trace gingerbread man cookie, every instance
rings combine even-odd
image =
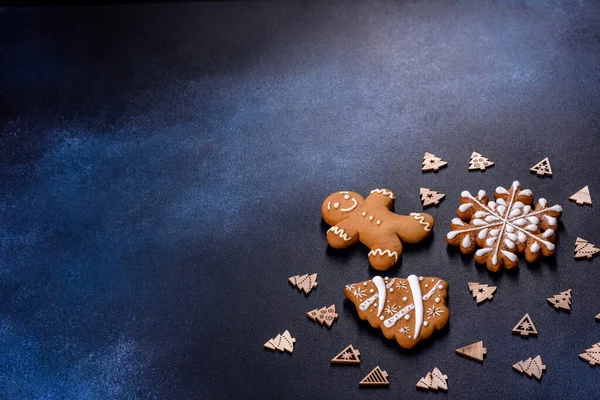
[[[358,193],[347,191],[336,192],[328,196],[322,204],[322,215],[325,222],[332,226],[327,232],[327,239],[330,246],[339,249],[350,247],[360,241],[372,250],[368,254],[370,265],[377,270],[387,270],[397,263],[402,253],[402,242],[411,243],[421,242],[431,234],[434,223],[433,217],[425,213],[412,213],[408,216],[399,215],[390,211],[394,203],[395,198],[394,193],[386,189],[376,189],[372,191],[365,201]]]
[[[344,292],[345,296],[353,302],[357,309],[359,318],[368,321],[373,328],[379,328],[387,339],[395,339],[401,347],[408,349],[413,348],[417,343],[430,337],[437,331],[442,329],[447,324],[450,312],[446,305],[448,285],[445,280],[435,277],[419,277],[411,275],[407,278],[392,278],[376,276],[367,281],[346,285]]]

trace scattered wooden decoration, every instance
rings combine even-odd
[[[295,287],[301,292],[303,289],[306,295],[314,288],[318,286],[317,277],[317,272],[312,274],[296,275],[288,278],[289,283]]]
[[[592,205],[592,202],[588,186],[586,186],[570,197],[569,196],[569,200],[574,201],[576,204],[581,205],[587,204],[588,205]]]
[[[335,305],[331,305],[331,306],[313,310],[307,313],[307,316],[311,319],[320,323],[321,325],[326,324],[329,328],[333,325],[334,320],[338,318],[338,314],[335,311]]]
[[[595,318],[596,321],[600,321],[600,313],[596,315]]]
[[[423,204],[423,207],[428,207],[434,205],[438,205],[441,200],[445,197],[445,194],[425,188],[420,188],[420,192],[421,200]]]
[[[428,152],[426,152],[423,158],[422,169],[423,172],[435,171],[437,172],[440,168],[444,167],[448,164],[440,158]]]
[[[537,174],[539,176],[552,176],[552,171],[548,157],[545,158],[532,167],[530,168],[530,172],[533,173]]]
[[[479,170],[483,171],[489,167],[493,166],[494,162],[489,161],[489,159],[476,152],[473,152],[471,156],[470,161],[469,170],[475,170],[479,169]]]
[[[541,356],[539,355],[532,359],[531,357],[524,361],[520,361],[513,365],[513,369],[517,371],[530,377],[533,376],[537,379],[540,380],[544,371],[546,370],[546,366],[542,362]]]
[[[432,390],[436,391],[439,389],[446,391],[448,390],[447,381],[448,377],[445,375],[436,367],[432,372],[427,373],[427,375],[419,380],[416,385],[417,388],[427,390]]]
[[[516,324],[512,330],[513,334],[520,334],[521,336],[538,335],[538,333],[528,313]]]
[[[590,348],[585,350],[585,352],[579,355],[580,358],[585,361],[589,363],[591,366],[600,365],[600,343],[596,343]]]
[[[367,376],[360,381],[359,386],[377,386],[382,387],[389,386],[388,373],[384,371],[377,365]]]
[[[577,259],[590,258],[600,251],[596,246],[584,239],[578,238],[577,237],[575,245],[575,253],[574,258]]]
[[[470,291],[478,304],[486,300],[490,300],[493,298],[493,294],[497,288],[496,286],[490,286],[487,284],[481,284],[478,282],[468,282],[469,291]]]
[[[567,290],[555,295],[551,298],[547,298],[547,301],[557,309],[561,309],[567,311],[571,311],[571,289]]]
[[[277,350],[282,352],[287,351],[291,353],[293,352],[296,339],[291,337],[291,335],[287,329],[283,334],[279,334],[274,338],[269,339],[264,345],[264,347],[273,350]]]
[[[360,353],[358,349],[354,349],[352,343],[343,350],[331,360],[331,363],[338,364],[352,364],[356,365],[360,364],[360,358],[359,360]]]
[[[487,349],[483,346],[483,340],[475,343],[462,347],[456,350],[456,353],[475,360],[482,362],[484,361],[484,357],[487,353]]]

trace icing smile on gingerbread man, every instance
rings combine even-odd
[[[369,256],[370,263],[376,270],[387,270],[397,263],[402,253],[402,241],[409,243],[416,243],[422,241],[430,235],[434,222],[433,217],[425,213],[412,213],[408,216],[399,215],[390,211],[394,203],[395,198],[394,193],[386,189],[373,189],[366,200],[358,193],[347,191],[336,192],[328,196],[322,204],[322,217],[331,227],[327,232],[327,240],[332,247],[340,249],[348,247],[360,241],[371,249]]]

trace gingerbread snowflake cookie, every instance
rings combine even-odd
[[[372,327],[381,329],[385,337],[389,339],[395,339],[401,347],[408,349],[412,348],[419,342],[428,338],[446,325],[449,317],[449,311],[445,304],[448,286],[447,282],[439,278],[433,277],[419,277],[411,275],[407,278],[383,278],[377,275],[370,280],[345,286],[345,296],[355,304],[360,318],[369,322]]]
[[[525,259],[529,262],[536,262],[543,256],[552,256],[555,252],[555,241],[558,222],[563,210],[559,205],[549,207],[546,199],[540,198],[535,206],[533,206],[534,196],[530,189],[521,189],[519,182],[515,180],[509,190],[499,186],[494,193],[495,201],[490,201],[485,191],[480,190],[475,197],[467,191],[462,192],[459,208],[456,213],[458,217],[451,221],[451,230],[446,237],[448,244],[459,247],[463,254],[474,253],[476,246],[481,248],[475,252],[475,259],[478,263],[485,264],[490,271],[499,271],[503,266],[508,269],[516,267],[520,261],[516,254],[525,252]]]
[[[391,211],[395,198],[394,193],[386,189],[376,189],[371,191],[370,195],[365,199],[357,193],[348,191],[335,192],[327,197],[322,205],[322,215],[325,222],[332,226],[327,232],[328,243],[333,247],[339,249],[346,248],[355,244],[359,241],[370,248],[369,257],[370,264],[377,270],[387,270],[397,263],[402,253],[402,242],[413,243],[421,242],[431,234],[433,228],[434,220],[431,215],[424,213],[412,213],[408,216],[395,214]]]

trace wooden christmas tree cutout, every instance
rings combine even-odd
[[[572,310],[571,309],[571,289],[567,290],[555,295],[551,298],[547,298],[547,301],[557,309],[568,311]]]
[[[470,291],[478,304],[486,300],[490,300],[493,298],[493,294],[497,288],[496,286],[490,286],[486,284],[481,284],[478,282],[468,282],[469,291]]]
[[[569,200],[574,201],[576,204],[581,205],[587,204],[588,205],[592,205],[592,202],[588,186],[586,186],[570,197],[569,196]]]
[[[427,373],[427,375],[419,380],[416,385],[417,388],[427,390],[432,390],[436,391],[439,389],[446,391],[448,390],[447,381],[448,377],[445,375],[436,367],[432,372]]]
[[[574,258],[577,259],[590,258],[600,251],[597,247],[586,240],[579,238],[577,238],[575,245],[575,253]]]
[[[352,343],[343,350],[331,360],[331,363],[342,364],[352,364],[356,365],[360,364],[360,358],[359,360],[360,353],[358,349],[353,348]]]
[[[295,287],[301,292],[303,289],[306,295],[314,288],[318,286],[317,277],[317,272],[312,274],[296,275],[288,278],[289,283]]]
[[[456,350],[456,353],[463,356],[479,361],[483,363],[484,357],[487,353],[487,349],[483,345],[483,340],[475,343],[462,347]]]
[[[591,366],[600,365],[600,343],[595,343],[592,347],[588,349],[583,353],[579,355],[580,358],[585,361],[589,363]]]
[[[425,188],[420,188],[420,192],[421,200],[423,204],[423,207],[428,207],[434,205],[438,205],[441,200],[445,197],[445,194]]]
[[[290,353],[292,353],[294,349],[294,344],[296,339],[291,337],[291,335],[287,329],[283,334],[279,334],[274,338],[268,340],[264,345],[264,347],[273,350],[277,350],[282,352],[287,351]]]
[[[520,361],[513,365],[513,369],[517,371],[530,377],[533,376],[537,379],[540,380],[544,371],[545,371],[547,366],[543,365],[541,357],[539,355],[534,358],[529,358],[523,361]]]
[[[388,376],[387,372],[382,370],[379,366],[376,366],[367,376],[360,381],[359,386],[380,386],[382,387],[389,386]]]
[[[531,173],[535,173],[539,176],[552,176],[552,171],[548,157],[547,157],[532,167],[530,169]]]
[[[520,334],[521,336],[538,335],[538,333],[528,313],[518,322],[512,330],[513,334]]]
[[[445,167],[448,164],[440,158],[428,152],[426,152],[423,158],[422,167],[422,171],[425,172],[433,171],[437,172],[441,168]]]
[[[313,310],[307,313],[307,316],[314,321],[318,321],[321,325],[326,324],[329,328],[333,325],[334,320],[338,318],[338,314],[335,311],[335,305],[331,305],[331,306]]]
[[[489,161],[488,158],[487,158],[476,152],[473,152],[471,156],[469,168],[469,170],[476,170],[478,169],[482,171],[494,165],[494,162]]]

